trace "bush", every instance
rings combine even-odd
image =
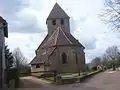
[[[27,76],[31,75],[31,71],[30,67],[26,67],[28,66],[20,68],[19,69],[20,73],[20,77]]]
[[[91,68],[91,71],[96,71],[97,70],[97,66],[95,66]]]
[[[6,82],[5,80],[6,84],[10,84],[9,83],[11,80],[15,80],[15,88],[18,88],[19,86],[19,77],[18,70],[15,68],[9,68],[11,69],[7,69],[6,72],[5,76],[6,78]]]

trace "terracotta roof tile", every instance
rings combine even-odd
[[[37,49],[37,51],[40,47],[41,49],[41,47],[44,43],[45,42],[48,40],[48,35],[46,35],[46,36]]]
[[[77,45],[81,47],[84,47],[79,41],[74,38],[71,34],[67,33],[64,32],[61,27],[58,27],[53,33],[51,36],[52,37],[49,37],[47,41],[43,46],[44,47],[50,47],[58,45]]]
[[[73,37],[74,36],[68,33],[66,33],[66,35],[69,39],[74,45],[79,45],[81,47],[85,48],[80,42]]]

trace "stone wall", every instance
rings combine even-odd
[[[44,71],[44,65],[40,65],[40,68],[36,68],[36,65],[32,65],[31,68],[31,75],[38,76],[39,76],[43,73],[40,71]]]
[[[60,72],[69,72],[67,73],[73,72],[71,73],[75,72],[79,72],[78,71],[80,68],[83,72],[85,69],[85,55],[83,50],[80,50],[80,47],[65,46],[61,47],[58,47],[53,53],[50,57],[49,60],[50,58],[51,64],[51,68],[55,69]],[[63,52],[66,53],[67,57],[67,63],[65,64],[62,63],[62,56],[61,56]],[[76,61],[75,52],[77,53],[78,62],[76,65]]]

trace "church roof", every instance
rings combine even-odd
[[[39,60],[37,57],[36,55],[30,63],[31,65],[44,63],[43,60]]]
[[[45,42],[48,40],[48,35],[46,35],[46,36],[37,49],[38,50],[44,43]]]
[[[56,3],[50,13],[47,19],[60,18],[70,18],[59,5]]]
[[[48,39],[41,47],[44,49],[46,49],[45,52],[48,56],[51,55],[56,48],[56,46],[71,46],[69,45],[74,46],[78,46],[84,48],[85,48],[83,45],[70,34],[69,33],[65,33],[61,27],[58,27]]]
[[[43,47],[50,47],[64,45],[72,45],[76,46],[85,47],[83,45],[70,34],[69,33],[65,33],[61,27],[58,27],[49,38],[45,44],[44,43]]]

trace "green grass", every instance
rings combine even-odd
[[[59,75],[64,76],[74,74],[76,73],[62,73]]]
[[[42,78],[42,79],[54,84],[55,84],[54,79],[53,77],[48,77],[50,78]]]
[[[44,78],[52,81],[54,81],[54,77],[46,77]]]
[[[68,80],[68,82],[77,78],[81,78],[96,72],[99,72],[97,71],[93,71],[89,72],[85,72],[80,74],[80,76],[78,76],[78,73],[64,73],[60,74],[63,80]],[[48,81],[52,83],[56,83],[54,81],[54,77],[47,77],[43,78],[43,79]],[[71,79],[71,80],[70,81],[70,79]]]
[[[72,78],[81,77],[91,73],[94,73],[92,72],[87,72],[86,74],[82,73],[81,73],[79,77],[78,74],[79,73],[62,73],[60,74],[62,78],[63,79],[67,79]],[[45,79],[52,81],[54,81],[54,77],[45,77]]]

